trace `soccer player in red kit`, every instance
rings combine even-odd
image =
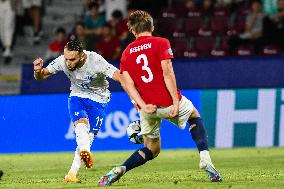
[[[130,170],[144,164],[148,161],[153,159],[159,155],[161,146],[160,139],[160,129],[162,119],[165,119],[173,123],[183,130],[188,122],[190,125],[190,132],[192,137],[195,142],[200,154],[200,168],[206,171],[211,181],[222,182],[221,176],[212,163],[209,153],[207,135],[201,118],[198,112],[191,102],[186,97],[182,96],[180,91],[177,87],[171,59],[173,59],[173,55],[169,41],[164,38],[151,36],[154,29],[153,23],[153,19],[149,13],[139,10],[130,14],[127,25],[130,31],[136,38],[124,51],[121,58],[120,72],[123,76],[124,84],[124,88],[130,96],[140,108],[140,112],[141,132],[138,134],[143,136],[144,142],[144,148],[139,149],[132,154],[121,166],[115,167],[104,176],[101,177],[98,183],[99,186],[108,186],[119,179],[123,175]]]

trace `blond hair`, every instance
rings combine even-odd
[[[144,11],[138,10],[133,12],[129,15],[127,25],[131,33],[131,30],[137,34],[139,34],[143,32],[152,32],[154,27],[153,26],[153,19],[151,15],[148,12]]]

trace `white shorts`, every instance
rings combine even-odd
[[[140,131],[139,135],[145,135],[150,138],[159,138],[160,136],[160,130],[162,119],[165,119],[171,122],[177,126],[182,129],[184,129],[189,118],[193,111],[194,107],[191,101],[186,98],[186,97],[182,96],[182,99],[180,100],[179,107],[179,111],[178,116],[175,117],[170,119],[168,118],[167,117],[170,110],[171,106],[158,108],[157,111],[151,114],[148,114],[141,110],[140,115],[141,133]]]
[[[30,8],[34,6],[35,7],[41,7],[42,3],[42,0],[22,0],[23,8],[25,9]]]

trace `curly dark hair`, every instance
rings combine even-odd
[[[79,53],[83,52],[83,48],[81,42],[78,40],[77,39],[69,41],[65,46],[65,50],[66,49],[70,51],[78,51]]]

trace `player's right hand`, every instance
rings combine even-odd
[[[43,59],[39,58],[38,58],[33,61],[34,67],[34,71],[36,72],[40,72],[41,68],[42,70],[43,64]]]
[[[171,107],[171,108],[168,114],[168,118],[172,118],[176,116],[177,115],[178,115],[179,108],[179,104],[173,104]]]
[[[146,105],[142,107],[142,110],[146,113],[150,113],[148,114],[155,112],[157,110],[157,106],[152,104],[146,104]]]

